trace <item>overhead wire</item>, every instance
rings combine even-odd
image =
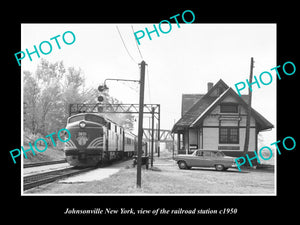
[[[127,48],[125,42],[119,29],[117,25],[116,26],[117,30],[122,41],[124,48],[125,48],[128,55],[132,60],[135,64],[138,64],[134,59]],[[149,74],[148,65],[147,68],[147,78],[149,98],[150,103],[151,103],[151,99],[150,84]],[[143,56],[139,47],[136,39],[135,38],[135,42],[140,56],[143,61]],[[134,35],[134,29],[132,25],[131,24],[131,28]],[[131,86],[130,88],[134,90]]]
[[[148,65],[146,65],[147,69],[147,76],[146,74],[147,78],[147,82],[148,86],[147,84],[148,87],[149,101],[151,105],[151,98],[150,85],[150,81],[149,74]],[[136,39],[135,37],[135,42],[139,53],[142,60],[144,60],[143,57],[143,56],[140,49]],[[132,25],[131,26],[133,34],[134,36],[134,29]]]
[[[118,31],[120,37],[122,41],[123,45],[127,52],[129,56],[136,65],[137,63],[134,59],[129,52],[123,39],[120,31],[117,25],[116,26],[116,27]]]
[[[135,37],[135,42],[140,55],[142,60],[143,60],[143,57],[139,48],[136,38]],[[131,27],[134,35],[134,30],[132,24]]]

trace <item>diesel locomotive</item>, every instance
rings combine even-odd
[[[121,126],[109,119],[104,115],[93,113],[81,113],[68,117],[66,129],[67,128],[71,134],[71,139],[65,143],[64,149],[67,162],[72,166],[81,167],[90,167],[104,164],[108,162],[124,158],[131,157],[137,152],[137,136],[126,130]],[[145,153],[146,147],[146,143],[143,143],[143,150]]]

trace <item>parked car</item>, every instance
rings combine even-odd
[[[216,170],[221,171],[226,170],[229,168],[236,168],[237,166],[235,161],[235,157],[231,157],[227,156],[222,152],[217,150],[196,150],[192,153],[194,154],[186,155],[180,155],[180,154],[174,157],[174,160],[176,160],[178,165],[180,169],[189,169],[192,167],[215,167]]]

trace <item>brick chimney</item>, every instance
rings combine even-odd
[[[210,89],[215,85],[211,82],[208,82],[207,85],[207,92],[211,90]]]

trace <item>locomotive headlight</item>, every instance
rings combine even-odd
[[[79,123],[80,128],[84,128],[86,125],[86,123],[82,121]]]

